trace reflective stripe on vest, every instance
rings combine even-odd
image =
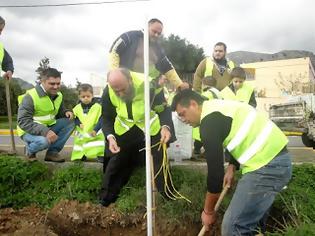
[[[118,135],[122,135],[135,125],[139,127],[142,130],[144,130],[145,123],[144,118],[144,75],[140,73],[131,72],[132,83],[135,91],[135,97],[134,97],[131,105],[132,107],[132,115],[133,119],[129,119],[128,114],[126,103],[119,97],[115,93],[109,85],[109,96],[112,103],[116,110],[117,115],[116,116],[114,126],[115,133]],[[151,110],[150,115],[150,134],[155,135],[159,132],[160,128],[160,123],[157,114]]]
[[[263,114],[258,112],[247,104],[228,100],[212,100],[203,102],[201,120],[206,116],[214,112],[219,112],[224,115],[232,118],[231,128],[228,135],[223,142],[223,147],[227,149],[232,155],[242,166],[242,172],[243,174],[257,169],[267,164],[279,153],[288,142],[288,140],[279,128]]]
[[[254,90],[254,89],[249,83],[245,81],[240,89],[237,90],[236,93],[233,92],[229,86],[225,87],[221,92],[223,99],[230,100],[234,100],[249,103],[251,96]]]
[[[33,116],[34,121],[39,123],[43,123],[48,122],[51,120],[54,120],[55,119],[55,115],[54,115],[48,114],[50,115],[42,116]]]
[[[243,141],[248,133],[249,133],[251,125],[252,125],[256,117],[257,112],[254,110],[252,110],[248,115],[241,126],[238,131],[234,137],[229,143],[226,148],[227,148],[227,150],[231,152],[237,146]]]
[[[261,147],[267,140],[270,135],[271,131],[272,131],[273,125],[271,121],[269,121],[262,131],[251,146],[238,158],[239,163],[244,164],[255,155]]]
[[[102,114],[102,107],[99,103],[95,103],[90,107],[89,111],[85,115],[81,104],[76,105],[73,110],[74,114],[80,121],[83,125],[83,129],[76,125],[76,134],[74,138],[74,144],[72,153],[71,160],[75,160],[82,159],[83,156],[85,156],[89,159],[92,159],[104,155],[105,142],[105,138],[101,129],[97,132],[95,137],[91,136],[89,132],[92,132],[99,120]]]
[[[4,56],[4,48],[2,43],[0,41],[0,74],[1,76],[2,68],[2,64]]]

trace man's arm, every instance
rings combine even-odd
[[[103,120],[102,125],[102,129],[105,136],[107,138],[108,135],[114,135],[114,126],[115,118],[117,113],[115,108],[110,100],[109,93],[109,88],[107,85],[103,92],[102,99],[102,116]]]
[[[13,74],[14,70],[14,67],[12,58],[8,52],[4,49],[4,55],[2,63],[2,70],[6,72],[9,71],[11,71]]]
[[[197,92],[201,92],[202,82],[202,80],[204,76],[206,68],[206,58],[202,60],[198,66],[194,74],[193,85],[193,90]]]
[[[120,67],[120,55],[122,55],[125,50],[129,47],[130,43],[130,39],[128,33],[129,32],[127,32],[118,37],[114,42],[111,47],[109,53],[109,70],[115,69]]]
[[[170,107],[168,105],[164,95],[164,91],[163,89],[157,94],[156,94],[152,103],[152,109],[158,114],[160,121],[161,126],[165,125],[169,127],[171,130],[173,127],[172,116]],[[151,92],[151,96],[152,98],[152,94]]]
[[[249,106],[250,105],[255,108],[257,107],[257,103],[255,97],[255,91],[252,92],[249,102]]]
[[[165,75],[168,81],[172,84],[177,88],[182,86],[183,84],[183,82],[178,75],[174,67],[169,59],[165,53],[162,47],[158,44],[155,45],[156,49],[156,52],[158,57],[158,61],[155,66],[158,71],[160,71],[160,73]]]
[[[225,137],[228,135],[226,123],[228,118],[224,116],[219,112],[215,112],[206,116],[202,121],[200,127],[200,134],[201,140],[205,149],[205,155],[207,162],[208,170],[207,185],[207,189],[209,193],[220,193],[222,189],[222,186],[224,174],[224,166],[223,149],[222,145]]]
[[[18,115],[17,120],[19,127],[29,134],[35,135],[46,136],[49,130],[49,128],[44,125],[34,122],[33,118],[34,112],[34,108],[33,101],[30,95],[26,94],[23,99],[18,109]]]

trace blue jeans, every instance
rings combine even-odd
[[[286,152],[277,155],[271,162],[257,170],[245,174],[238,183],[234,194],[229,206],[224,216],[222,224],[222,236],[230,236],[247,235],[249,236],[257,234],[257,228],[258,224],[268,211],[274,201],[275,197],[290,180],[292,173],[291,156]]]
[[[45,136],[35,135],[33,135],[26,133],[21,137],[22,139],[26,144],[26,149],[27,155],[35,154],[40,151],[47,149],[48,154],[49,153],[58,153],[61,151],[72,132],[74,128],[74,122],[69,120],[68,118],[60,118],[62,119],[57,119],[55,124],[48,128],[53,131],[58,135],[58,139],[53,143],[50,144]]]

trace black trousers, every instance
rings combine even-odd
[[[144,134],[138,127],[134,126],[128,132],[121,136],[117,137],[117,142],[120,147],[120,152],[114,155],[110,153],[108,149],[108,145],[106,145],[106,152],[105,159],[103,165],[103,176],[101,190],[100,195],[100,199],[107,202],[115,202],[122,188],[128,181],[132,173],[135,168],[140,166],[144,166],[145,162],[145,150],[138,152],[145,147]],[[151,149],[153,158],[154,168],[154,173],[156,174],[160,168],[162,163],[163,156],[163,152],[162,147],[159,151],[157,146]],[[156,186],[158,191],[164,193],[164,176],[162,171],[155,180]],[[160,132],[156,135],[151,137],[151,145],[157,144],[160,140]]]

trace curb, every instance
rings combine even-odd
[[[0,129],[0,135],[10,135],[10,130],[8,129]],[[14,135],[17,135],[17,131],[15,128],[13,131]]]

